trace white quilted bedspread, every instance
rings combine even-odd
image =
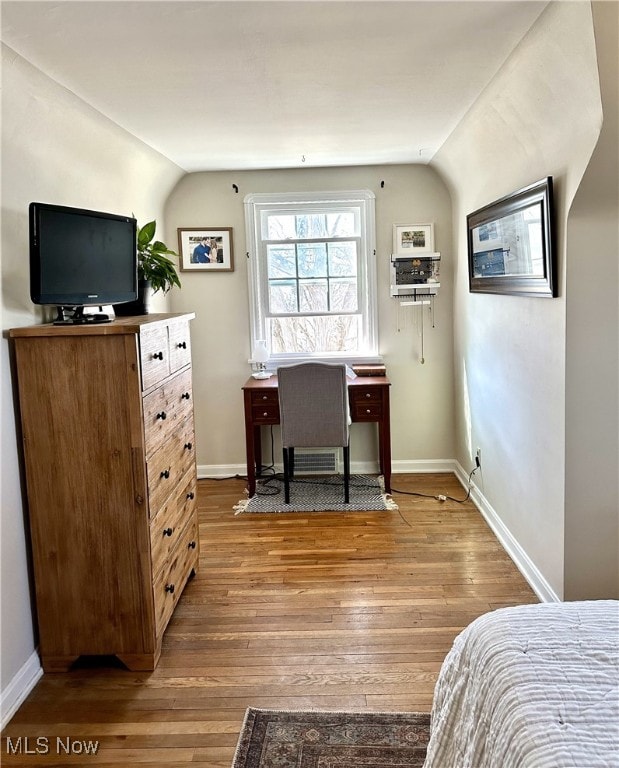
[[[607,768],[619,766],[619,601],[588,601],[571,603],[528,605],[497,610],[478,618],[458,636],[442,667],[436,686],[432,714],[432,730],[424,768]]]

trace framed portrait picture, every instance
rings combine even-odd
[[[178,234],[180,265],[181,271],[234,271],[233,252],[233,238],[232,227],[200,227],[198,228],[178,228]]]
[[[414,253],[430,252],[434,252],[434,227],[432,223],[427,224],[414,224],[410,225],[396,224],[393,229],[393,253],[399,255],[410,255]]]

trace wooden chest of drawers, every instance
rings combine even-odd
[[[116,655],[131,670],[153,670],[160,655],[163,633],[189,577],[197,570],[199,550],[189,324],[193,314],[121,318],[109,324],[82,326],[41,326],[13,329],[21,415],[41,658],[44,671],[65,671],[80,655]]]

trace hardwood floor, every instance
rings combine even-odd
[[[471,502],[459,503],[393,493],[400,511],[235,516],[231,507],[244,495],[242,480],[199,481],[201,556],[199,573],[188,585],[166,633],[159,667],[152,673],[131,673],[113,660],[81,660],[70,673],[45,675],[2,734],[1,764],[22,766],[103,765],[229,768],[246,707],[430,711],[434,684],[442,661],[456,634],[481,613],[504,606],[538,601]],[[395,475],[393,485],[400,490],[465,498],[465,493],[454,475]],[[99,742],[97,755],[86,755],[80,742]],[[48,749],[47,753],[24,754],[25,737],[29,750]],[[74,754],[64,755],[66,745]]]

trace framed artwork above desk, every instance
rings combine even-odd
[[[384,478],[385,492],[391,492],[390,399],[390,380],[385,376],[359,376],[348,381],[348,389],[351,418],[352,422],[375,422],[378,426],[380,471]],[[261,380],[250,378],[243,385],[247,467],[247,485],[249,497],[254,496],[256,489],[256,477],[260,475],[262,464],[261,431],[262,426],[278,425],[280,420],[277,376]]]

